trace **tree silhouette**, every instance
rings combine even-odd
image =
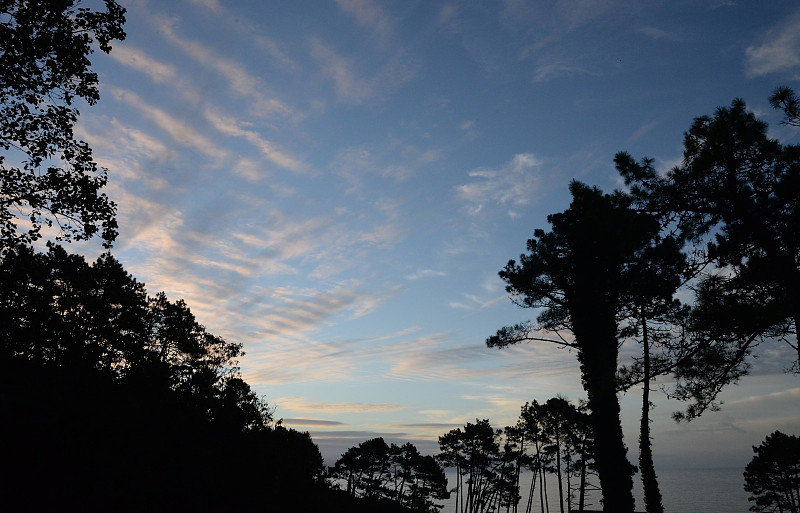
[[[367,500],[369,504],[385,507],[388,502],[415,512],[435,512],[442,507],[434,501],[449,498],[446,478],[440,464],[431,456],[423,456],[413,444],[407,442],[401,446],[394,444],[388,445],[381,436],[364,442],[347,450],[336,462],[331,471],[332,477],[346,482],[347,495]]]
[[[0,157],[0,241],[4,247],[14,242],[29,242],[39,238],[43,227],[55,227],[58,240],[88,239],[100,231],[107,246],[116,237],[115,205],[100,191],[106,182],[106,170],[99,170],[87,143],[74,138],[73,127],[80,113],[76,105],[78,98],[92,105],[99,99],[98,78],[88,58],[96,44],[103,52],[109,52],[111,41],[124,39],[123,23],[125,10],[113,0],[104,0],[105,11],[97,11],[81,6],[80,0],[64,0],[57,2],[35,2],[19,0],[3,0],[0,4],[0,146],[4,152]]]
[[[583,510],[586,504],[587,478],[593,466],[593,449],[594,443],[589,418],[582,407],[577,407],[561,397],[554,397],[542,404],[537,401],[522,406],[518,427],[535,452],[526,459],[533,474],[525,511],[531,513],[535,489],[538,478],[541,511],[550,510],[546,490],[546,473],[555,473],[558,480],[559,507],[562,512],[566,504],[567,511],[573,510],[573,491],[577,489],[578,509]],[[573,486],[571,481],[574,476],[579,482]]]
[[[581,478],[578,487],[580,509],[585,505],[586,478],[593,465],[593,441],[588,415],[562,398],[554,398],[541,405],[536,401],[523,405],[517,425],[496,431],[486,418],[450,431],[439,437],[440,453],[437,457],[445,467],[455,469],[455,510],[460,513],[479,513],[504,510],[517,512],[523,497],[520,493],[520,474],[525,467],[532,472],[531,483],[524,506],[526,513],[532,512],[536,489],[538,484],[541,511],[550,511],[546,487],[546,473],[555,473],[558,480],[560,509],[572,509],[572,487],[570,479],[574,476]]]
[[[625,326],[620,323],[641,301],[631,284],[641,279],[640,261],[659,239],[660,224],[656,216],[632,209],[633,198],[620,192],[608,195],[578,182],[571,182],[570,187],[573,199],[570,209],[547,217],[553,228],[550,233],[537,228],[528,244],[529,253],[521,256],[519,265],[513,259],[499,275],[508,283],[507,290],[517,305],[527,308],[543,308],[537,319],[538,325],[527,323],[501,329],[486,341],[490,347],[499,347],[530,340],[543,340],[576,349],[596,440],[595,461],[603,492],[603,500],[605,511],[633,511],[632,483],[631,476],[633,469],[626,459],[619,414],[617,370],[618,346]],[[553,333],[557,338],[540,335],[541,330]]]
[[[689,308],[673,297],[679,288],[697,272],[698,264],[694,259],[689,260],[681,250],[681,238],[668,229],[669,220],[661,218],[662,230],[640,254],[638,261],[633,264],[627,275],[628,308],[624,311],[621,337],[639,341],[642,346],[642,357],[634,358],[633,362],[622,366],[619,373],[620,389],[627,390],[640,382],[643,388],[639,443],[639,460],[644,492],[645,509],[649,513],[663,513],[663,507],[654,466],[649,424],[650,398],[650,382],[658,376],[670,373],[675,369],[684,353],[679,350],[685,347],[685,329]],[[652,160],[646,158],[640,163],[635,162],[627,153],[618,153],[615,157],[615,165],[622,174],[656,175]]]
[[[787,435],[779,431],[775,431],[758,447],[752,447],[755,455],[745,468],[745,490],[751,494],[748,500],[756,503],[749,510],[756,512],[783,512],[796,513],[800,512],[800,440],[797,436]]]
[[[440,454],[438,458],[446,468],[456,468],[456,511],[463,513],[482,513],[491,511],[503,502],[510,505],[509,496],[518,496],[518,490],[513,489],[516,477],[516,471],[508,471],[509,464],[515,461],[515,457],[504,457],[500,450],[502,434],[502,430],[495,430],[487,419],[476,419],[476,423],[467,423],[463,429],[457,428],[439,437]]]
[[[749,371],[749,357],[755,347],[766,340],[781,340],[793,348],[796,356],[790,364],[796,369],[800,363],[800,346],[796,343],[800,321],[800,175],[800,147],[782,144],[767,137],[767,125],[748,111],[744,102],[737,99],[727,108],[719,108],[713,116],[696,117],[684,140],[684,161],[663,177],[647,166],[618,167],[641,207],[658,215],[685,241],[693,245],[697,261],[696,303],[689,318],[688,343],[676,348],[674,370],[678,383],[671,395],[692,402],[686,412],[676,416],[691,420],[708,408],[717,409],[716,396],[725,385],[735,382]],[[791,90],[777,90],[772,100],[774,106],[782,106],[791,124],[797,99]],[[701,273],[705,263],[715,264]]]
[[[320,509],[331,497],[322,480],[323,466],[320,451],[308,435],[273,424],[271,407],[241,377],[235,364],[242,347],[206,332],[183,301],[172,302],[162,294],[149,298],[143,284],[133,279],[109,253],[91,263],[52,244],[46,253],[36,253],[29,245],[10,246],[0,257],[0,406],[4,416],[0,439],[0,471],[4,476],[4,505],[11,510],[75,509],[84,511],[249,510],[263,506],[265,495],[275,509]]]
[[[794,90],[788,87],[783,86],[776,89],[769,99],[771,106],[776,109],[784,110],[785,118],[781,123],[793,126],[800,126],[800,99]]]

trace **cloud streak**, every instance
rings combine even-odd
[[[173,22],[169,20],[161,20],[159,27],[160,31],[165,38],[183,50],[195,60],[214,70],[229,83],[233,91],[250,101],[253,114],[262,117],[270,117],[275,115],[288,116],[293,112],[288,106],[276,98],[265,96],[262,92],[265,88],[259,79],[251,75],[239,64],[231,60],[218,55],[208,48],[196,42],[185,39],[177,35],[173,28]]]
[[[133,47],[125,45],[117,45],[110,54],[113,59],[126,66],[146,74],[156,83],[161,84],[173,82],[178,79],[178,75],[175,66],[163,63],[150,57],[142,51]]]
[[[262,154],[265,159],[283,168],[298,172],[303,172],[307,170],[307,166],[289,154],[280,150],[272,143],[261,136],[257,131],[241,129],[240,122],[232,116],[222,114],[212,109],[206,109],[205,114],[206,118],[219,132],[229,136],[237,137],[241,137],[245,139]]]
[[[800,11],[797,11],[794,15],[781,24],[769,30],[764,36],[760,44],[749,46],[745,51],[746,59],[745,67],[747,76],[751,78],[773,73],[795,69],[794,76],[798,76],[797,69],[800,65]]]
[[[540,172],[541,162],[532,153],[522,153],[514,156],[508,164],[498,169],[478,169],[470,172],[469,177],[473,179],[470,183],[457,186],[456,191],[458,198],[466,203],[470,214],[476,215],[487,209],[498,205],[508,208],[508,215],[513,218],[518,215],[517,209],[531,202],[537,194],[540,184]]]
[[[116,99],[125,103],[134,108],[168,134],[176,143],[190,148],[208,157],[222,159],[226,156],[226,152],[220,148],[210,139],[185,122],[174,117],[163,109],[147,103],[138,95],[131,91],[114,87],[112,93]]]
[[[337,0],[337,3],[343,11],[353,16],[359,24],[372,30],[380,36],[387,36],[390,30],[391,22],[388,14],[371,0]]]
[[[407,409],[407,406],[389,403],[372,403],[350,402],[319,402],[310,400],[304,397],[281,397],[275,399],[274,402],[284,408],[294,411],[314,411],[332,413],[361,413],[392,412],[401,411]]]
[[[336,421],[318,419],[300,418],[282,418],[282,424],[285,425],[303,427],[336,427],[345,425],[344,423]]]
[[[355,61],[346,58],[324,43],[319,38],[315,37],[311,39],[311,55],[319,63],[322,73],[333,81],[338,98],[346,103],[359,104],[374,100],[380,96],[388,96],[408,82],[417,74],[419,67],[402,49],[398,50],[392,55],[378,59],[380,64],[371,76],[364,76],[356,71]]]

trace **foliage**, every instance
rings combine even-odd
[[[541,308],[536,325],[528,323],[502,329],[487,341],[487,345],[499,347],[528,340],[545,340],[577,349],[595,437],[597,441],[595,461],[603,490],[604,508],[616,511],[633,511],[632,475],[633,469],[626,459],[619,414],[617,369],[618,345],[622,337],[628,336],[641,317],[642,305],[653,297],[665,298],[668,303],[677,284],[674,277],[667,276],[662,281],[647,277],[649,269],[662,265],[671,269],[682,260],[675,252],[675,243],[661,237],[659,219],[655,216],[632,208],[634,198],[621,192],[606,194],[574,181],[570,186],[573,200],[568,211],[548,216],[553,231],[535,230],[534,239],[528,240],[528,254],[521,255],[519,264],[512,260],[499,275],[507,282],[507,290],[516,304],[528,308]],[[557,338],[544,338],[539,331],[553,332]]]
[[[110,254],[104,254],[92,264],[51,244],[46,253],[35,253],[28,245],[9,248],[0,258],[0,283],[4,292],[0,299],[0,408],[5,416],[0,438],[0,466],[7,477],[5,503],[28,510],[77,509],[85,511],[251,509],[263,502],[264,493],[271,496],[270,503],[279,509],[314,502],[327,495],[322,478],[323,464],[319,450],[308,435],[272,424],[272,408],[240,377],[235,360],[243,354],[241,346],[206,332],[183,301],[170,302],[164,294],[148,297],[142,284],[130,276]]]
[[[769,99],[771,106],[776,109],[780,109],[784,111],[785,117],[783,124],[794,126],[800,126],[800,98],[795,91],[788,87],[783,86],[776,89]]]
[[[116,236],[115,205],[100,191],[106,182],[106,171],[98,169],[87,142],[76,139],[73,127],[79,115],[79,99],[93,106],[99,98],[98,79],[88,58],[96,45],[104,52],[110,52],[112,40],[124,40],[125,9],[112,0],[104,0],[105,11],[97,11],[81,6],[81,0],[42,1],[0,0],[0,147],[4,152],[0,158],[0,242],[4,247],[15,242],[29,242],[39,238],[43,227],[56,227],[58,240],[77,240],[90,238],[100,230],[106,245],[110,244]]]
[[[787,435],[779,431],[775,431],[765,439],[759,447],[752,447],[755,455],[747,465],[744,472],[745,482],[744,490],[751,494],[748,500],[756,503],[749,510],[757,512],[784,512],[797,513],[800,509],[800,438],[793,435]]]
[[[243,354],[241,344],[233,344],[209,333],[199,324],[183,301],[170,302],[163,293],[148,298],[142,284],[126,273],[119,262],[106,252],[91,266],[81,256],[68,254],[61,246],[50,245],[46,253],[37,253],[25,245],[9,249],[0,261],[0,276],[6,293],[0,300],[0,312],[8,321],[0,331],[0,354],[7,358],[23,358],[46,365],[75,369],[93,370],[114,376],[118,380],[146,378],[198,402],[212,397],[228,386],[227,379],[236,377],[236,359]]]
[[[530,511],[533,502],[537,478],[539,482],[540,508],[544,510],[549,508],[545,490],[547,473],[554,473],[558,479],[559,507],[562,512],[566,503],[568,512],[575,509],[574,496],[577,495],[577,509],[581,510],[585,509],[588,489],[587,479],[594,469],[593,457],[594,441],[589,418],[584,405],[577,407],[560,397],[550,399],[543,404],[537,402],[527,403],[522,407],[518,425],[529,447],[535,451],[528,460],[528,466],[533,473],[531,487],[527,501],[526,511]],[[564,491],[564,483],[566,479],[566,495]],[[577,483],[573,483],[572,479],[578,479]]]
[[[432,456],[423,456],[413,444],[407,442],[401,446],[394,444],[388,445],[381,437],[368,440],[349,449],[336,462],[331,471],[332,477],[346,482],[346,488],[349,495],[374,501],[389,501],[414,512],[434,512],[441,508],[435,501],[448,498],[447,481],[441,466]]]
[[[526,513],[531,511],[537,487],[542,511],[550,508],[546,492],[546,474],[555,474],[558,480],[560,509],[573,509],[573,491],[579,496],[580,510],[586,505],[587,477],[593,470],[593,438],[587,413],[558,396],[541,405],[536,401],[523,405],[517,424],[501,430],[495,430],[486,418],[450,431],[439,438],[440,452],[438,458],[445,467],[454,469],[456,474],[455,493],[455,510],[460,513],[478,513],[504,510],[517,512],[523,498],[520,488],[520,473],[526,468],[532,472],[531,485],[524,505]],[[578,477],[578,482],[573,485],[571,479]]]
[[[696,304],[687,320],[687,337],[674,348],[673,359],[677,385],[670,395],[692,402],[685,413],[676,416],[690,420],[709,408],[717,409],[716,395],[726,386],[748,373],[750,357],[754,348],[764,341],[781,340],[793,348],[797,356],[789,364],[796,368],[800,362],[800,348],[797,344],[797,333],[800,320],[800,219],[800,147],[782,144],[767,137],[767,125],[749,112],[743,100],[734,100],[729,108],[719,108],[713,116],[697,117],[684,138],[684,161],[663,176],[648,166],[617,165],[641,208],[655,213],[671,223],[671,229],[694,247],[693,254],[701,256],[696,261]],[[796,94],[783,87],[771,99],[774,106],[784,108],[789,124],[796,118]],[[625,153],[616,158],[633,162]]]
[[[510,462],[501,454],[500,445],[502,430],[495,430],[487,419],[476,419],[475,423],[467,423],[463,429],[457,428],[439,437],[440,454],[439,459],[446,468],[456,468],[456,508],[461,513],[480,513],[492,511],[498,506],[516,502],[517,493],[512,493],[509,498],[509,491],[514,492],[513,483],[509,483],[509,474],[502,471]]]

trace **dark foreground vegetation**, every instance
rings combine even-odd
[[[274,425],[269,407],[241,378],[235,365],[242,348],[206,332],[183,302],[171,302],[162,294],[152,297],[107,253],[92,265],[54,245],[46,254],[22,246],[6,249],[0,263],[0,303],[0,407],[4,417],[1,436],[4,504],[12,503],[29,510],[61,509],[69,504],[80,510],[204,510],[262,506],[268,496],[271,505],[312,505],[325,497],[322,457],[309,435]]]
[[[753,449],[755,454],[750,463],[746,466],[744,474],[745,482],[745,491],[750,493],[749,500],[754,503],[749,509],[755,512],[764,513],[777,511],[791,513],[800,513],[800,438],[794,435],[786,435],[778,430],[766,437],[763,443]]]

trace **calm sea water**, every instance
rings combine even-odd
[[[664,507],[667,513],[748,513],[750,504],[743,488],[743,469],[736,468],[718,469],[657,469]],[[547,487],[550,500],[550,513],[559,512],[556,480],[552,478]],[[637,511],[644,511],[644,504],[640,478],[637,473],[634,490]],[[523,512],[530,483],[530,475],[521,484],[523,498],[519,509]],[[442,513],[452,513],[456,512],[453,495],[451,500],[445,501]],[[538,491],[532,512],[540,513]],[[599,493],[595,493],[592,509],[600,509],[598,501]],[[451,488],[454,484],[454,476],[447,473]]]

